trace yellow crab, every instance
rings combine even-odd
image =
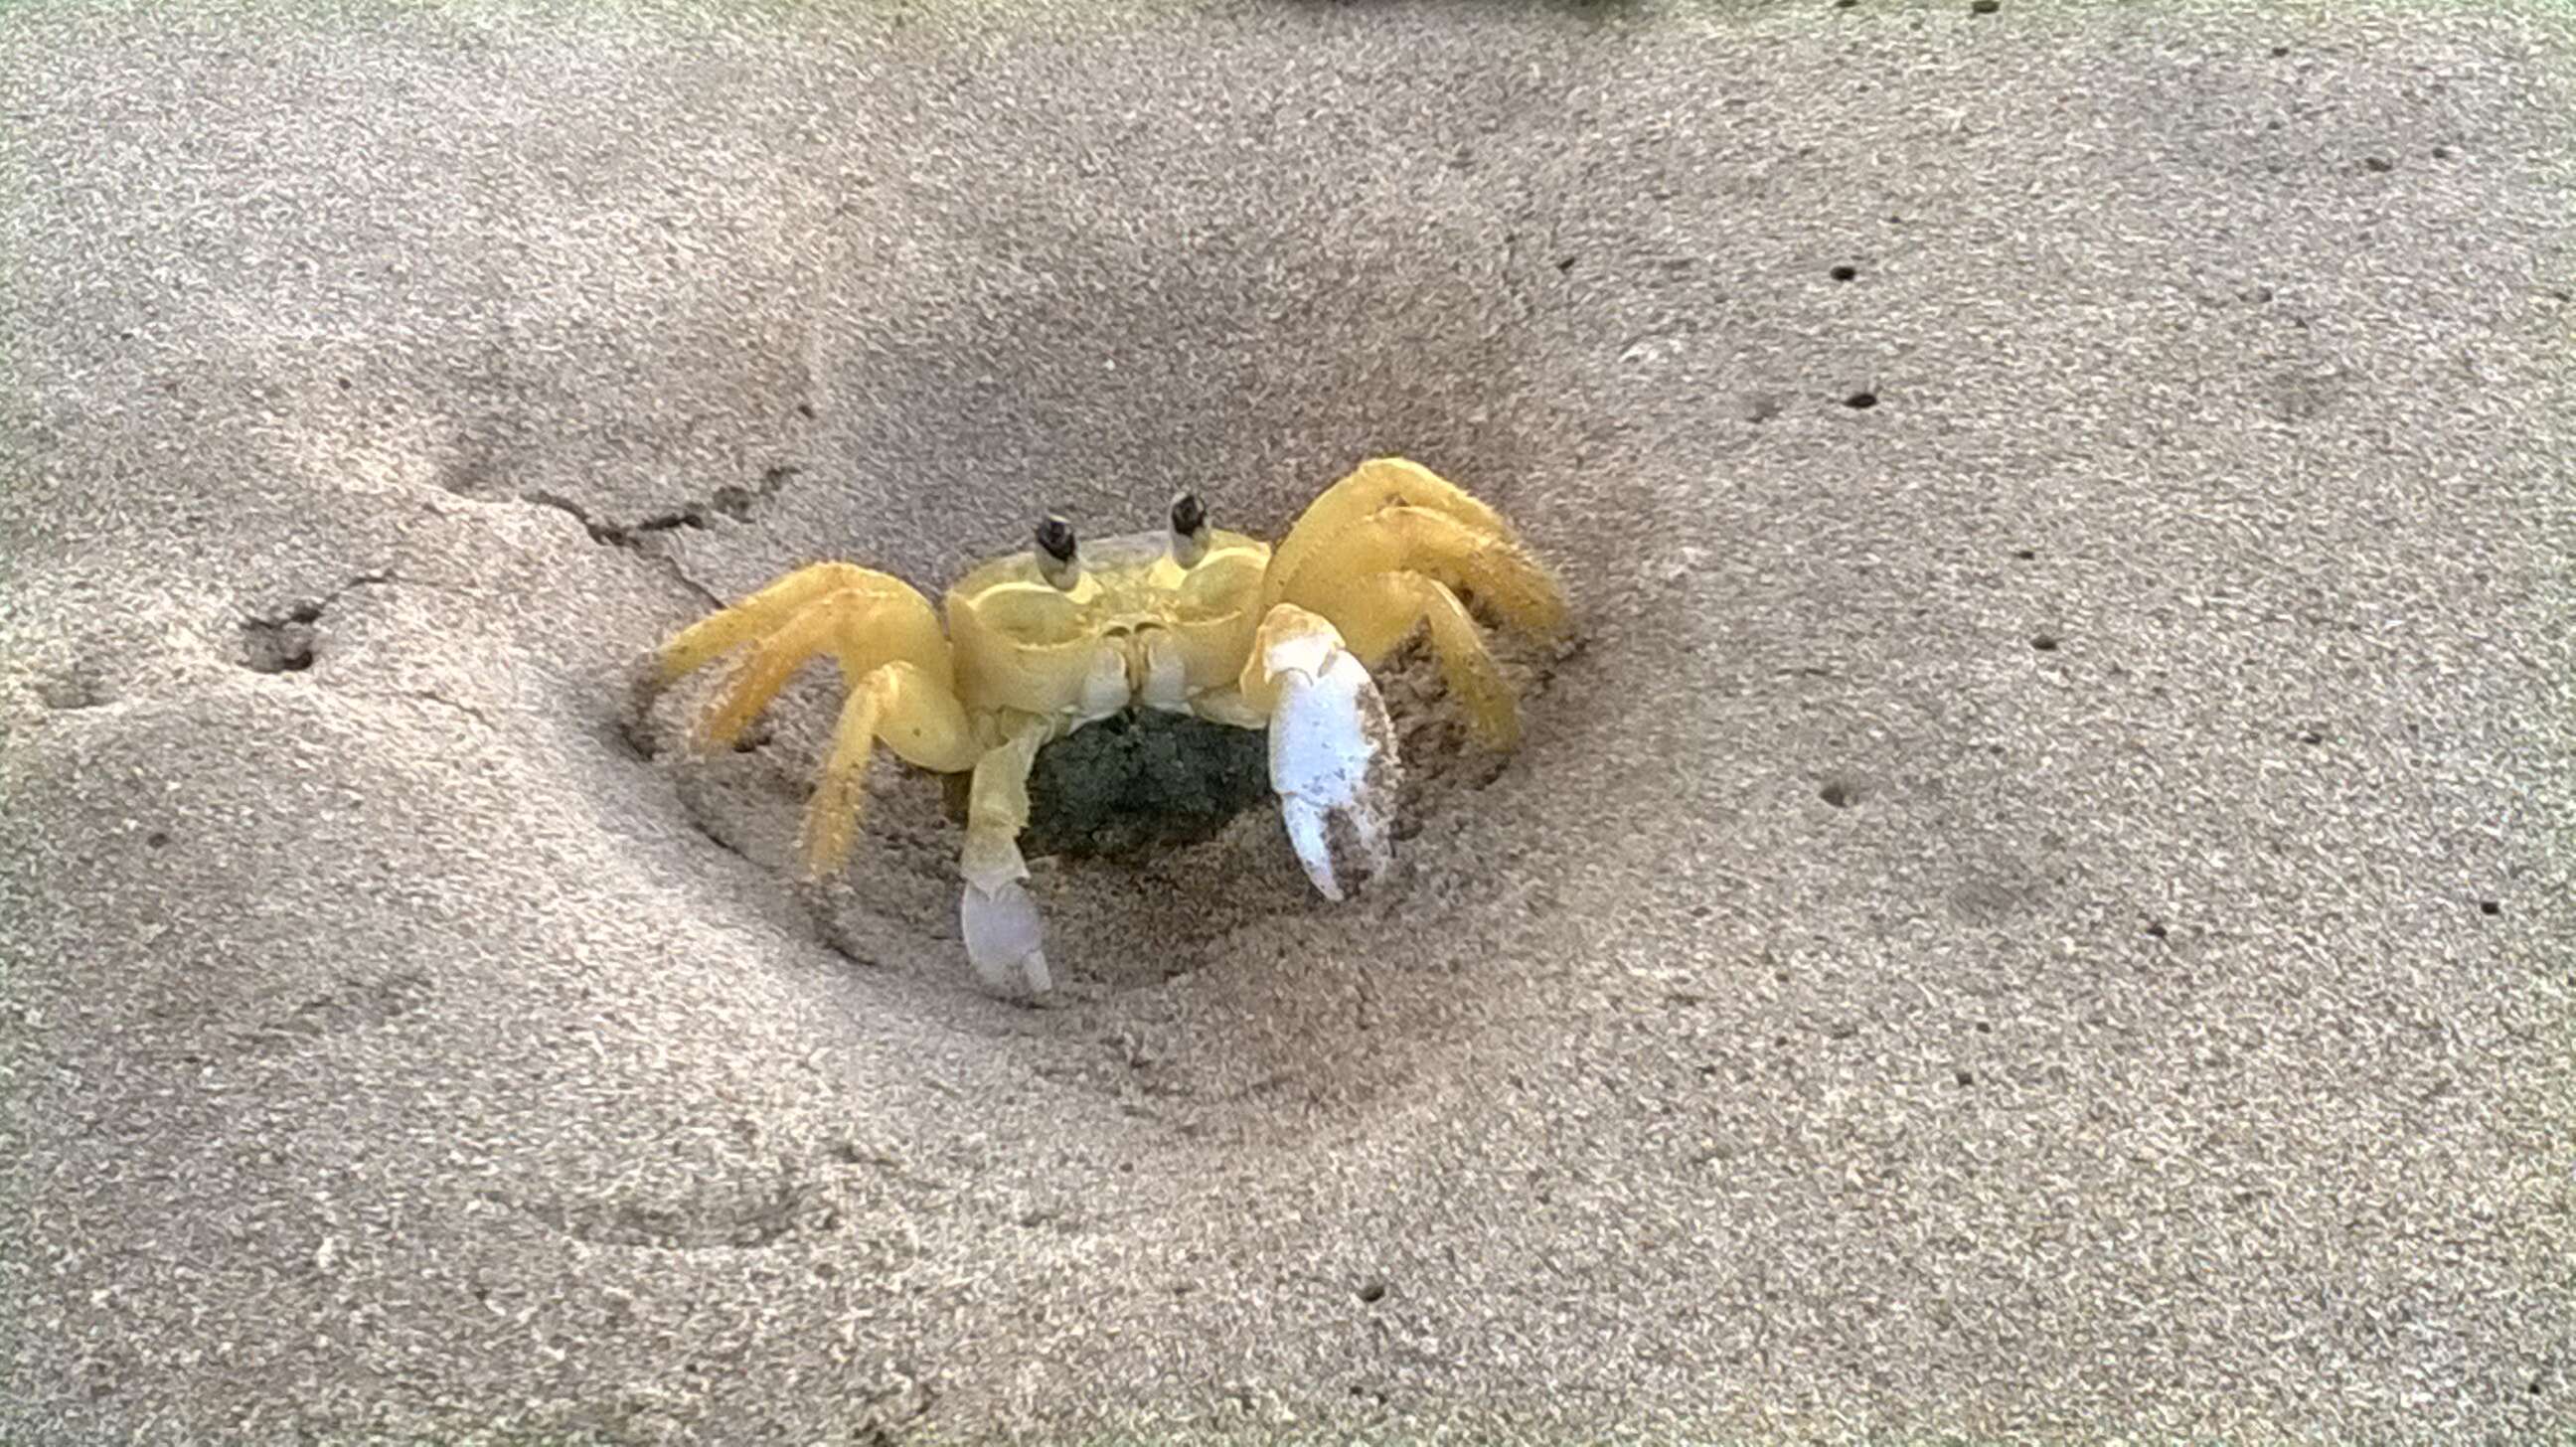
[[[1040,748],[1088,724],[1140,706],[1268,732],[1269,773],[1289,839],[1317,891],[1337,902],[1387,868],[1398,767],[1392,730],[1370,670],[1421,627],[1481,739],[1504,750],[1518,743],[1517,703],[1457,590],[1482,600],[1513,630],[1544,637],[1566,626],[1564,593],[1492,508],[1413,461],[1384,457],[1366,462],[1315,499],[1275,550],[1252,537],[1211,528],[1195,494],[1175,498],[1166,530],[1082,542],[1061,516],[1037,527],[1034,548],[978,564],[947,591],[945,634],[924,595],[892,576],[841,561],[809,564],[677,634],[653,656],[644,698],[724,655],[750,650],[692,732],[699,748],[729,745],[804,664],[823,654],[838,663],[846,693],[828,758],[803,825],[803,864],[817,878],[839,865],[852,843],[875,742],[924,770],[970,774],[960,915],[969,961],[986,987],[1008,994],[1045,992],[1051,981],[1018,838],[1029,819],[1028,779]]]

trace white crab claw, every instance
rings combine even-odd
[[[1278,698],[1269,725],[1270,774],[1289,838],[1317,891],[1335,902],[1375,881],[1392,862],[1391,832],[1399,772],[1392,729],[1382,697],[1366,670],[1320,617],[1313,628],[1290,632],[1269,643],[1264,661],[1279,684]]]
[[[961,892],[960,919],[969,961],[980,983],[993,992],[1013,997],[1043,994],[1052,986],[1043,948],[1043,927],[1039,910],[1019,879],[1005,879],[990,887],[970,882]]]

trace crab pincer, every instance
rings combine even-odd
[[[960,894],[960,922],[970,965],[983,987],[996,994],[1014,998],[1041,996],[1052,988],[1052,980],[1044,952],[1044,929],[1040,912],[1021,881],[1011,878],[989,888],[970,879]]]
[[[1270,776],[1287,834],[1311,882],[1322,896],[1337,902],[1373,883],[1391,865],[1393,818],[1400,775],[1394,732],[1382,697],[1369,673],[1328,620],[1292,604],[1280,604],[1265,617],[1243,680],[1247,699],[1271,699],[1268,735]]]

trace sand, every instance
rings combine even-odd
[[[1719,5],[685,6],[18,4],[0,15],[0,1069],[1,1441],[732,1443],[1033,1440],[2536,1441],[2576,1436],[2571,961],[2575,959],[2569,189],[2576,29],[2553,7],[1800,3]],[[1476,754],[1415,668],[1390,684],[1414,771],[1397,878],[1349,907],[1317,899],[1260,812],[1193,846],[1040,867],[1064,997],[1034,1009],[978,994],[960,957],[939,781],[881,768],[859,856],[829,888],[798,889],[787,858],[832,696],[819,676],[783,701],[755,749],[698,760],[673,744],[684,715],[623,716],[633,661],[671,631],[800,562],[845,556],[934,589],[1056,508],[1101,533],[1153,526],[1176,487],[1200,488],[1220,525],[1276,533],[1343,468],[1378,452],[1412,455],[1504,507],[1571,586],[1579,646],[1515,653],[1529,736],[1507,762]]]

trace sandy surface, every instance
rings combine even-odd
[[[371,1439],[781,1443],[1279,1434],[1766,1439],[2544,1440],[2576,1433],[2569,1004],[2576,926],[2568,189],[2576,42],[2555,6],[2162,7],[1798,2],[1685,8],[1275,5],[1212,10],[598,6],[576,24],[507,8],[13,5],[0,18],[1,1085],[0,1438],[14,1444]],[[1415,455],[1507,507],[1574,586],[1584,646],[1531,659],[1528,748],[1498,772],[1401,685],[1419,778],[1397,887],[1345,910],[1308,894],[1271,818],[1143,865],[1050,865],[1040,880],[1075,997],[1034,1011],[977,995],[959,958],[938,782],[881,771],[878,827],[837,889],[802,897],[781,870],[830,696],[801,689],[757,750],[696,762],[619,722],[630,660],[721,598],[818,556],[859,558],[933,588],[1052,508],[1123,531],[1193,483],[1228,525],[1274,531],[1349,462]]]

